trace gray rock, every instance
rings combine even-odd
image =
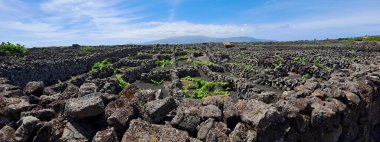
[[[110,128],[102,131],[98,131],[95,135],[92,140],[92,142],[117,142],[119,141],[116,133],[113,128]]]
[[[60,96],[64,99],[75,98],[79,95],[78,94],[79,88],[76,86],[72,84],[68,84],[65,90],[62,92]]]
[[[148,120],[153,123],[156,123],[160,121],[171,111],[176,108],[176,104],[173,98],[169,97],[166,98],[161,100],[157,100],[151,101],[145,104],[144,107],[144,118]]]
[[[312,79],[308,79],[305,83],[304,86],[308,89],[312,91],[320,87],[320,85],[315,78],[310,78]]]
[[[229,141],[234,142],[243,142],[247,141],[247,134],[248,128],[242,123],[238,123],[234,129],[229,135]]]
[[[0,141],[3,142],[16,142],[15,130],[11,127],[7,126],[5,126],[1,129],[0,130]]]
[[[39,110],[34,110],[25,112],[21,112],[21,117],[29,116],[33,116],[39,118],[37,119],[49,120],[53,117],[55,116],[55,111],[51,109],[43,109]]]
[[[345,97],[351,104],[352,105],[359,105],[360,101],[361,101],[359,97],[355,94],[351,92],[346,91],[345,93]]]
[[[6,117],[10,119],[18,119],[20,115],[20,112],[25,111],[32,106],[29,102],[29,100],[28,99],[24,97],[19,97],[21,98],[0,98],[0,114],[1,114]]]
[[[36,130],[36,126],[39,121],[39,119],[35,117],[31,116],[27,116],[20,119],[21,123],[21,126],[16,130],[15,135],[17,137],[15,137],[17,141],[28,141],[26,140],[30,139],[31,134],[35,132]]]
[[[200,110],[202,119],[212,118],[217,119],[221,119],[222,115],[222,112],[221,111],[217,106],[213,105],[207,105],[209,106],[204,106],[200,107]]]
[[[24,90],[27,95],[31,95],[40,96],[43,94],[44,86],[43,82],[30,82],[25,86]]]
[[[96,92],[98,88],[96,85],[97,84],[91,83],[84,83],[84,84],[80,86],[78,93],[78,97],[80,97],[84,96],[88,94],[91,94]]]
[[[8,98],[15,97],[20,97],[24,95],[23,91],[19,88],[19,87],[8,84],[0,84],[0,97],[4,97]]]
[[[91,94],[78,98],[71,99],[67,101],[65,108],[65,113],[66,117],[74,119],[82,119],[84,118],[96,116],[102,114],[104,111],[104,107],[105,107],[102,99],[101,98],[101,94],[95,93],[96,94]]]
[[[255,100],[251,99],[253,100],[243,101],[239,101],[237,104],[237,108],[243,121],[243,122],[248,123],[252,125],[259,131],[265,131],[268,127],[277,125],[277,124],[281,123],[285,120],[277,110],[275,107],[271,106],[260,101]]]
[[[189,141],[190,142],[203,142],[200,140],[195,138],[191,138],[190,136]]]
[[[235,126],[238,122],[238,121],[240,118],[238,111],[234,103],[230,102],[228,102],[224,104],[223,109],[223,122],[227,124],[229,126]]]
[[[82,133],[84,132],[80,130],[82,129],[78,127],[76,127],[71,123],[67,123],[66,127],[65,127],[62,135],[60,139],[60,141],[70,141],[87,142],[88,140],[88,139],[86,135],[86,134]]]
[[[251,98],[254,99],[261,101],[268,104],[275,102],[279,101],[278,100],[278,96],[280,96],[280,94],[276,94],[275,92],[263,92],[252,96]]]
[[[207,136],[208,133],[213,126],[215,121],[214,119],[210,118],[200,124],[198,129],[197,138],[201,140],[206,140]]]
[[[228,102],[232,102],[232,101],[231,97],[223,95],[217,95],[213,96],[209,96],[204,99],[203,104],[207,106],[207,105],[211,105],[211,104],[219,107],[223,107],[224,104]]]
[[[56,94],[56,92],[52,89],[49,87],[45,87],[43,91],[43,95],[50,96]]]
[[[200,112],[198,107],[181,107],[179,108],[178,108],[175,116],[172,120],[171,122],[172,124],[180,129],[182,129],[187,131],[190,133],[195,133],[197,129],[197,127],[201,121],[201,119],[199,115],[199,111]]]
[[[146,91],[145,89],[143,94],[145,98],[149,101],[154,100],[163,99],[163,94],[161,89],[154,90],[150,89],[147,89]]]
[[[229,133],[229,129],[228,129],[226,124],[224,123],[219,122],[215,122],[214,119],[211,118],[203,122],[199,125],[197,137],[198,139],[209,142],[218,141],[225,141],[229,138],[228,137],[226,133]]]
[[[119,133],[124,132],[130,120],[135,116],[135,112],[133,107],[131,103],[126,99],[118,99],[108,104],[105,109],[105,113],[107,118],[107,121],[108,125],[114,127],[115,131]]]
[[[33,142],[54,142],[58,141],[62,133],[59,127],[56,127],[56,121],[52,121],[45,123],[37,132],[37,133],[35,137],[34,136]]]
[[[176,129],[169,126],[164,125],[160,125],[150,124],[147,122],[140,119],[136,119],[131,121],[129,128],[123,136],[122,141],[123,142],[142,141],[146,142],[147,141],[151,141],[158,142],[156,141],[165,142],[182,142],[187,141],[189,140],[189,136],[187,132]]]

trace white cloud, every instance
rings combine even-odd
[[[155,39],[171,37],[175,36],[196,35],[201,35],[219,37],[249,35],[254,32],[255,28],[253,26],[245,25],[231,25],[209,24],[197,24],[183,21],[181,22],[151,22],[139,24],[132,25],[124,27],[117,31],[108,34],[104,34],[102,38],[128,38],[151,39]]]
[[[137,43],[142,41],[153,40],[175,36],[198,35],[217,37],[246,36],[254,36],[260,38],[264,38],[282,40],[305,39],[317,37],[336,35],[346,31],[348,33],[360,28],[364,31],[369,31],[380,24],[380,10],[375,10],[371,8],[363,9],[354,13],[346,13],[342,12],[336,13],[330,12],[325,12],[304,18],[294,19],[287,19],[280,21],[274,21],[269,23],[245,24],[219,24],[197,23],[189,21],[179,21],[175,20],[176,10],[183,2],[183,0],[168,0],[168,20],[158,21],[150,21],[145,19],[144,13],[146,9],[139,7],[119,7],[130,0],[47,0],[38,7],[33,7],[19,0],[10,1],[4,0],[0,0],[0,17],[7,17],[0,21],[0,30],[4,36],[9,34],[1,40],[16,41],[31,46],[69,45],[73,43],[86,44],[114,44]],[[259,11],[250,11],[263,14],[271,11],[267,9],[269,5],[265,5],[263,9],[258,7]],[[295,3],[287,4],[286,3],[273,6],[282,9]],[[35,11],[30,9],[40,9]]]
[[[176,36],[195,35],[201,35],[217,37],[249,35],[256,29],[252,26],[246,25],[210,24],[200,24],[183,21],[174,21],[175,10],[168,16],[172,16],[171,21],[165,22],[160,21],[142,22],[137,21],[145,17],[140,14],[141,8],[119,8],[118,4],[129,1],[119,0],[111,0],[107,1],[99,0],[50,0],[40,5],[43,16],[35,17],[30,17],[34,20],[16,19],[11,19],[0,22],[0,30],[4,30],[8,33],[16,32],[22,34],[24,39],[21,40],[14,36],[10,37],[14,41],[19,41],[30,46],[45,46],[76,43],[89,44],[112,44],[137,43],[143,41],[158,39]],[[169,4],[175,9],[183,0],[170,0]],[[28,38],[33,39],[33,41],[29,41]]]

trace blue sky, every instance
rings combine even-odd
[[[0,41],[18,42],[29,47],[39,46],[70,45],[74,43],[86,45],[139,43],[147,41],[176,36],[201,35],[216,37],[249,36],[259,38],[284,41],[289,40],[319,39],[371,35],[380,35],[380,0],[320,0],[316,1],[306,0],[0,0]]]

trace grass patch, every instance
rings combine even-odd
[[[120,87],[122,88],[126,88],[126,87],[130,86],[130,83],[126,82],[120,75],[116,75],[116,78]]]
[[[250,65],[244,65],[244,67],[246,70],[250,70],[256,68],[258,66]]]
[[[318,58],[314,59],[313,62],[314,66],[318,67],[322,67],[325,65],[323,64],[322,64],[321,60]]]
[[[157,81],[152,79],[150,80],[151,82],[152,83],[156,85],[160,85],[165,81],[163,80]]]
[[[301,80],[304,81],[305,81],[310,78],[310,75],[308,74],[304,74],[303,76],[302,74]]]
[[[138,52],[137,55],[140,56],[145,54],[142,52]]]
[[[177,58],[176,57],[176,61],[184,60],[188,60],[189,58],[189,56],[185,55],[183,56],[181,56]]]
[[[110,64],[109,59],[105,59],[105,60],[95,63],[92,67],[90,71],[91,74],[95,73],[97,71],[102,71],[108,68],[114,69],[113,68],[113,67],[111,63]]]
[[[214,64],[212,62],[208,61],[193,61],[192,64],[193,67],[198,67],[202,65],[209,65]]]
[[[219,86],[220,87],[224,86],[228,84],[227,82],[209,82],[201,79],[188,76],[184,78],[184,80],[191,81],[191,83],[183,87],[181,90],[185,95],[195,99],[203,99],[207,97],[207,96],[218,95],[229,95],[228,91],[226,91],[219,89],[214,89]]]
[[[114,72],[115,74],[120,73],[125,73],[129,71],[132,71],[132,68],[130,67],[126,68],[120,68],[114,69]]]
[[[86,51],[87,52],[95,50],[95,47],[87,46],[81,46],[80,49],[82,51]]]
[[[293,60],[294,61],[303,65],[307,64],[306,63],[306,58],[302,57],[294,57]]]
[[[173,58],[172,60],[166,60],[162,59],[164,60],[158,60],[154,63],[157,65],[162,67],[163,68],[164,68],[168,65],[172,65],[174,62]]]
[[[24,45],[10,43],[11,42],[2,42],[0,45],[0,55],[5,55],[19,53],[24,53],[28,52],[28,48],[27,50]]]
[[[71,78],[70,79],[74,81],[78,79],[78,77],[76,76],[71,76]]]

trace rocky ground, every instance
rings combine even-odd
[[[246,141],[269,142],[274,141],[307,142],[334,141],[351,142],[380,142],[380,58],[379,45],[371,44],[333,47],[321,45],[303,46],[297,43],[241,43],[227,49],[220,44],[130,46],[108,47],[98,47],[92,51],[82,51],[77,48],[44,48],[32,49],[28,54],[0,57],[0,142],[26,141],[41,142],[74,141],[111,142],[118,141],[175,142],[222,141],[233,142]]]

